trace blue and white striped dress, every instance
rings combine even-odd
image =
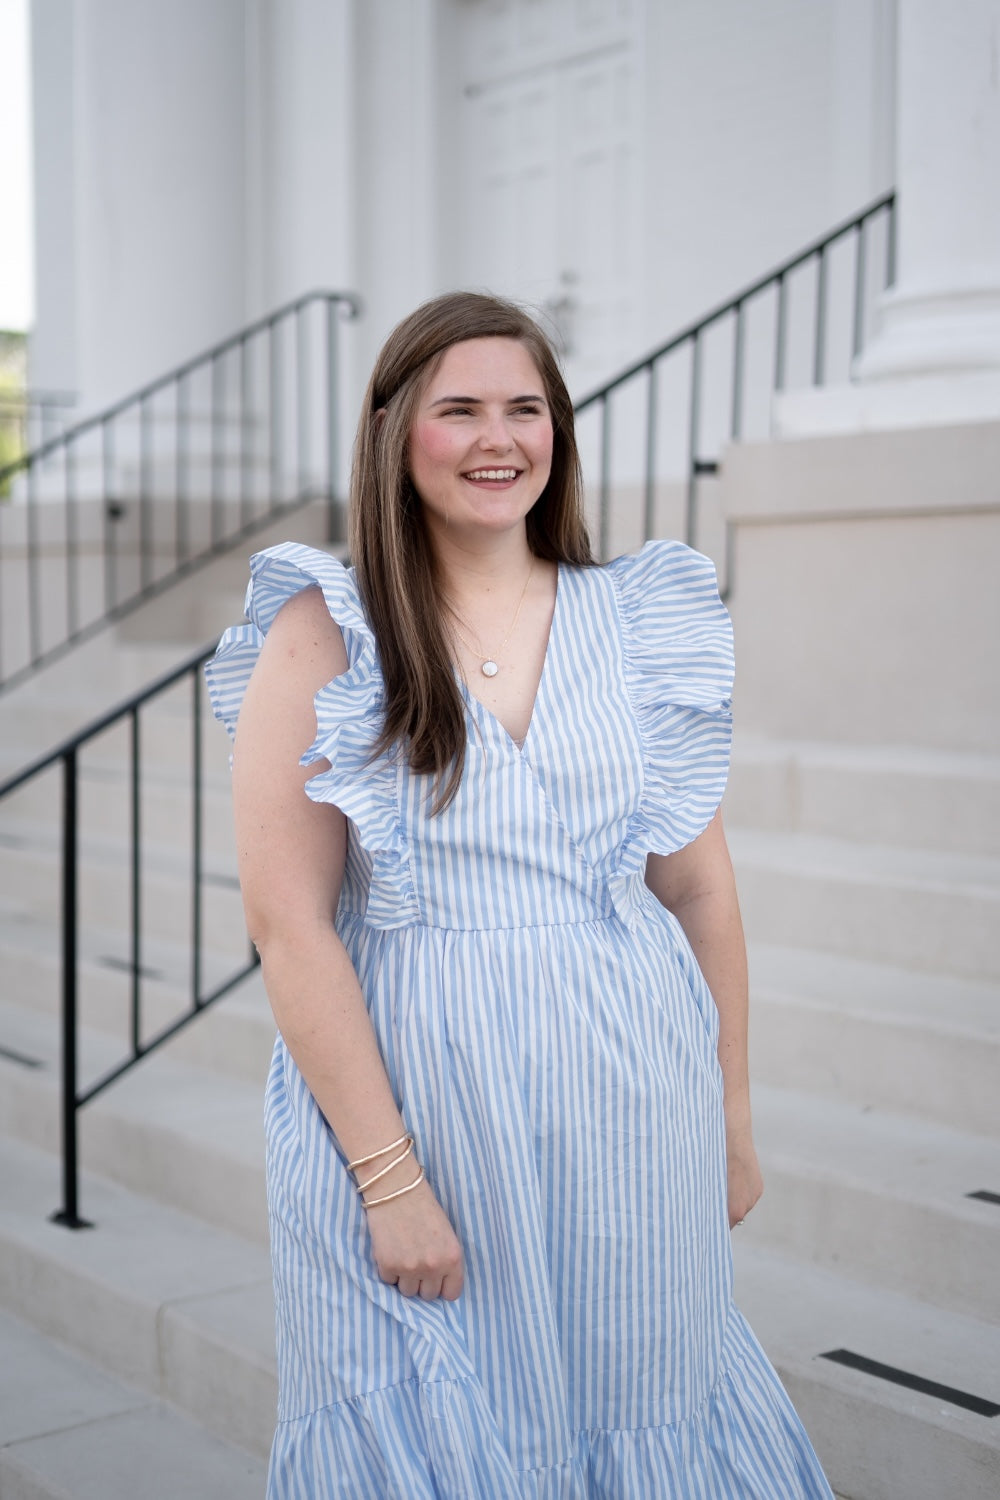
[[[560,568],[551,636],[533,715],[523,750],[470,694],[466,769],[458,796],[440,816],[429,815],[426,783],[397,754],[368,759],[383,707],[378,657],[351,572],[322,552],[290,544],[254,557],[245,626],[227,633],[208,672],[215,710],[231,730],[264,633],[291,594],[318,583],[345,639],[350,668],[316,695],[317,735],[302,762],[330,761],[306,786],[311,798],[339,806],[351,820],[347,866],[336,925],[355,965],[401,1112],[465,1251],[466,1289],[456,1303],[405,1298],[377,1277],[360,1202],[330,1131],[279,1037],[267,1087],[268,1185],[276,1295],[280,1401],[268,1500],[827,1500],[831,1493],[786,1394],[732,1300],[717,1011],[681,929],[642,881],[647,851],[672,852],[694,839],[712,817],[724,789],[730,737],[731,632],[709,561],[677,543],[655,543],[604,568]]]

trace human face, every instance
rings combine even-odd
[[[449,347],[421,393],[409,436],[409,473],[430,529],[446,528],[452,537],[502,533],[523,525],[524,519],[545,488],[551,469],[553,438],[551,417],[542,379],[528,350],[520,342],[503,336],[471,339]]]

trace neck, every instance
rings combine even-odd
[[[531,563],[533,555],[528,545],[525,529],[521,527],[514,531],[493,537],[477,538],[472,544],[459,537],[434,535],[432,542],[440,591],[455,604],[489,595],[506,594],[516,585],[520,586]]]

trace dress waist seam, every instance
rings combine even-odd
[[[598,926],[606,924],[626,925],[617,913],[613,912],[552,922],[522,921],[499,924],[461,926],[450,924],[418,921],[386,927],[376,923],[369,923],[363,914],[356,912],[342,912],[337,917],[374,932],[396,932],[419,931],[453,934],[509,933]]]

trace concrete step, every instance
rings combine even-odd
[[[12,773],[29,760],[39,756],[153,680],[171,671],[202,645],[208,645],[212,637],[123,645],[114,629],[107,629],[25,680],[0,692],[0,737],[4,774]]]
[[[89,695],[78,693],[22,699],[3,743],[3,774],[12,774],[34,757],[36,745],[44,752],[58,746],[95,722],[99,716]],[[140,764],[144,773],[167,771],[182,775],[192,764],[194,727],[192,708],[192,680],[189,675],[139,709]],[[130,723],[126,716],[80,748],[80,764],[108,773],[131,766]],[[201,725],[200,738],[203,769],[219,776],[228,769],[229,742],[225,732],[212,716],[207,691],[199,675]]]
[[[267,1239],[263,1126],[262,1083],[230,1077],[159,1051],[145,1059],[78,1114],[82,1164],[91,1171],[231,1233],[263,1245]],[[50,1017],[0,1002],[0,1035],[4,1038],[0,1061],[0,1131],[19,1141],[55,1153],[59,1144],[60,1103],[57,1030]],[[123,1049],[113,1038],[86,1028],[79,1031],[79,1078],[82,1085],[100,1077],[123,1060]],[[92,1218],[91,1207],[84,1201],[81,1213]]]
[[[949,976],[918,973],[831,953],[756,944],[751,947],[751,1075],[757,1081],[850,1103],[914,1115],[972,1134],[1000,1136],[1000,1101],[996,1085],[1000,1074],[1000,987]]]
[[[916,970],[990,981],[1000,980],[1000,859],[982,855],[966,855],[857,844],[849,840],[792,833],[775,833],[735,828],[730,837],[747,932],[752,941],[835,952]]]
[[[175,1500],[179,1496],[197,1496],[199,1500],[258,1500],[264,1489],[267,1468],[263,1458],[223,1440],[170,1404],[111,1377],[89,1361],[8,1314],[0,1314],[0,1342],[5,1354],[0,1366],[0,1492],[6,1500],[157,1500]]]
[[[194,1416],[220,1438],[263,1459],[269,1450],[277,1410],[271,1274],[267,1250],[89,1173],[83,1179],[82,1202],[95,1228],[72,1232],[47,1218],[58,1198],[58,1166],[53,1156],[0,1136],[0,1171],[5,1189],[0,1201],[0,1305],[47,1337],[63,1341],[117,1378]]]
[[[994,1500],[1000,1489],[1000,1420],[958,1406],[938,1392],[911,1389],[820,1357],[834,1350],[846,1350],[882,1365],[1000,1405],[1000,1328],[932,1307],[894,1291],[860,1285],[828,1270],[802,1264],[749,1243],[743,1227],[734,1233],[737,1300],[787,1386],[836,1492],[848,1500]]]
[[[61,900],[61,836],[56,827],[19,824],[16,831],[0,830],[0,914],[16,915],[30,922],[56,922]],[[143,934],[154,940],[186,941],[192,928],[192,861],[188,852],[142,840],[140,879]],[[131,906],[131,857],[128,847],[119,840],[91,835],[82,839],[79,849],[78,912],[81,926],[129,928]],[[232,860],[215,855],[204,859],[202,870],[204,932],[209,933],[214,947],[238,955],[248,948],[237,874]]]
[[[125,841],[132,837],[132,791],[130,770],[124,756],[119,761],[91,750],[82,750],[78,759],[77,803],[79,833],[84,839],[95,834]],[[190,850],[193,834],[194,806],[190,758],[174,767],[148,762],[143,756],[139,787],[139,821],[142,838],[155,845]],[[30,841],[39,826],[59,827],[62,814],[61,770],[41,773],[0,804],[0,837],[9,839],[13,847]],[[203,771],[200,806],[202,849],[212,860],[234,862],[234,842],[231,784],[228,768]],[[212,763],[219,765],[226,757],[227,743],[221,728],[213,723]]]
[[[737,734],[725,804],[727,824],[776,832],[800,832],[906,848],[1000,856],[1000,757],[887,745],[841,745],[803,741],[772,741]]]
[[[326,502],[314,502],[274,520],[178,578],[140,606],[24,679],[0,692],[0,746],[16,751],[15,764],[3,763],[11,771],[174,666],[199,647],[215,641],[226,627],[241,622],[251,552],[288,540],[323,547],[327,518]],[[27,597],[22,580],[0,592],[0,666],[5,677],[21,667],[28,658]],[[47,597],[59,639],[65,623],[60,613],[67,590],[65,570],[59,558],[46,563]],[[95,583],[80,617],[83,624],[104,611],[104,576]],[[31,705],[54,704],[48,716],[33,718]],[[72,703],[72,713],[58,712],[58,704]],[[126,570],[122,582],[134,581]],[[343,546],[332,550],[343,557]]]
[[[1000,1252],[1000,1205],[969,1195],[984,1192],[1000,1196],[1000,1158],[995,1141],[863,1107],[814,1098],[802,1093],[759,1086],[754,1091],[755,1136],[766,1183],[765,1195],[740,1232],[749,1241],[819,1264],[985,1321],[1000,1324],[1000,1286],[993,1272]]]
[[[267,1073],[276,1029],[258,970],[212,1005],[165,1046],[165,1054],[261,1086]],[[124,934],[89,927],[81,936],[81,954],[77,977],[77,1002],[80,1025],[114,1040],[123,1056],[130,1048],[132,993],[131,965]],[[4,974],[3,1001],[29,1013],[55,1037],[61,1011],[61,962],[58,935],[53,928],[10,923],[0,916],[0,968]],[[190,953],[184,945],[159,943],[143,946],[140,994],[141,1038],[147,1042],[192,1009]],[[230,979],[249,955],[232,956],[205,950],[202,955],[201,996],[206,996]]]

